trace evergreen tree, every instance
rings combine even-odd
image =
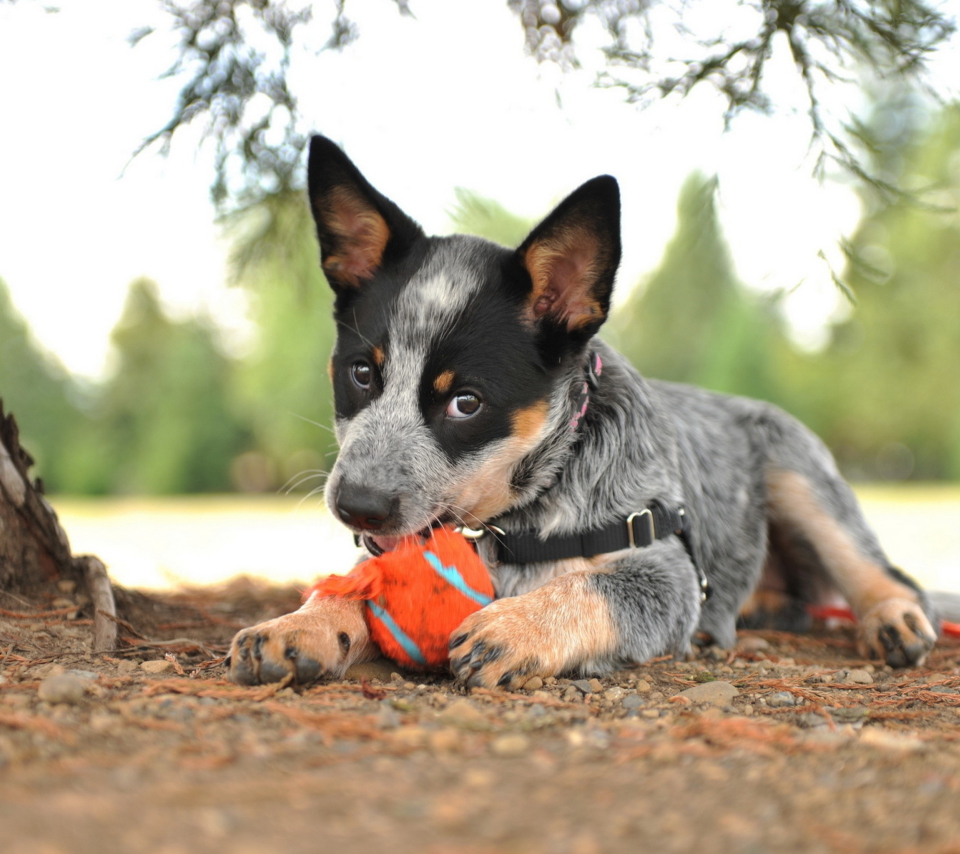
[[[497,202],[472,191],[457,187],[456,194],[457,203],[450,215],[451,222],[456,232],[480,236],[506,247],[518,247],[533,228],[534,222],[509,211]]]
[[[647,376],[695,384],[720,391],[777,400],[783,396],[778,379],[778,352],[784,345],[780,324],[772,302],[749,292],[739,283],[718,220],[715,203],[716,180],[695,172],[683,183],[678,202],[678,223],[658,268],[613,315],[603,334]]]
[[[912,186],[934,188],[926,197],[939,207],[902,201],[882,206],[874,200],[851,242],[848,276],[858,302],[849,319],[835,326],[826,353],[805,363],[805,387],[820,412],[821,429],[849,467],[866,476],[960,477],[960,384],[955,377],[960,355],[960,225],[956,212],[960,207],[960,106],[948,107],[925,133],[915,121],[892,120],[890,103],[879,106],[872,128],[873,151],[881,169],[896,170],[895,178]]]
[[[104,462],[102,480],[96,486],[105,491],[125,493],[163,493],[217,491],[230,489],[230,463],[246,444],[246,436],[227,400],[231,364],[218,348],[212,328],[203,321],[172,322],[162,310],[154,283],[142,278],[131,284],[124,312],[111,337],[116,350],[116,368],[103,390],[98,405],[100,457]]]
[[[321,271],[315,229],[302,192],[288,191],[270,195],[227,219],[234,246],[232,265],[233,280],[248,293],[257,332],[253,347],[238,367],[234,395],[245,422],[251,425],[257,448],[263,457],[261,469],[262,487],[275,487],[330,468],[335,448],[332,390],[327,371],[335,337],[332,316],[332,292]],[[319,477],[305,482],[310,487],[318,485]]]
[[[74,403],[82,398],[81,390],[74,384],[63,366],[35,343],[24,320],[17,312],[10,299],[6,284],[0,278],[0,394],[6,411],[15,414],[21,431],[22,443],[37,460],[37,470],[50,490],[61,489],[68,478],[66,471],[65,447],[77,432],[85,427],[86,414]]]

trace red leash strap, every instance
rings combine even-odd
[[[856,619],[851,609],[847,607],[823,606],[808,606],[808,611],[812,617],[822,620],[833,619],[838,619],[855,622]],[[942,621],[941,626],[941,631],[944,636],[955,638],[960,638],[960,624],[946,621]]]

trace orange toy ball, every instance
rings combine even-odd
[[[492,601],[494,592],[489,573],[470,542],[458,532],[443,527],[434,529],[427,540],[419,536],[406,537],[394,550],[361,562],[347,576],[331,576],[321,581],[309,592],[365,600],[367,622],[372,638],[384,655],[402,665],[415,668],[439,667],[449,662],[449,636],[467,616]]]

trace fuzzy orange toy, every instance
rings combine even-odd
[[[372,638],[385,656],[404,666],[425,668],[444,665],[449,659],[449,636],[467,616],[492,601],[494,593],[488,571],[473,547],[461,533],[444,528],[435,528],[427,540],[417,535],[403,539],[394,550],[361,562],[347,576],[330,576],[317,583],[309,593],[365,600],[367,622]]]

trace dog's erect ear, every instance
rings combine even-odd
[[[364,281],[369,280],[384,263],[403,254],[422,233],[420,227],[388,199],[375,190],[341,149],[329,139],[315,135],[311,140],[308,163],[308,192],[321,249],[321,264],[329,282],[335,290],[360,287]]]
[[[577,337],[587,338],[595,333],[607,316],[615,276],[621,254],[620,231],[620,205],[618,184],[612,176],[600,176],[585,183],[566,198],[527,238],[517,251],[520,261],[530,274],[533,286],[524,310],[528,321],[535,322],[543,318],[551,321]]]

